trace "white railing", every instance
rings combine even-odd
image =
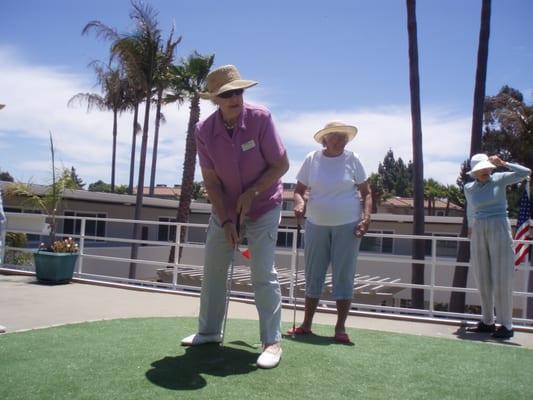
[[[203,249],[203,244],[180,242],[180,230],[186,228],[207,228],[207,224],[200,224],[108,218],[62,216],[57,219],[80,220],[80,235],[57,233],[58,237],[69,236],[79,240],[80,255],[75,276],[81,279],[121,283],[151,287],[155,290],[188,291],[199,291],[199,287],[182,284],[178,281],[180,269],[189,268],[201,268],[201,266],[181,263],[177,261],[180,248]],[[458,262],[451,258],[437,257],[437,242],[442,241],[469,242],[468,238],[449,236],[422,236],[376,233],[367,233],[367,237],[431,241],[431,256],[423,260],[416,260],[411,257],[394,257],[361,251],[358,260],[374,263],[422,264],[429,267],[429,284],[415,284],[393,280],[380,282],[379,286],[407,289],[422,289],[429,293],[427,309],[419,309],[352,302],[352,308],[374,312],[410,314],[431,317],[442,317],[458,319],[480,319],[479,314],[459,313],[435,310],[435,292],[453,292],[478,293],[477,288],[464,288],[441,285],[436,282],[437,268],[448,268],[458,266],[470,267],[470,263]],[[126,224],[138,223],[147,226],[154,225],[158,227],[164,225],[176,228],[176,241],[172,243],[165,241],[126,239],[115,237],[86,235],[87,221]],[[172,267],[172,281],[167,283],[97,274],[86,273],[83,269],[85,259],[92,259],[125,263],[147,264],[163,268]],[[86,240],[94,240],[117,243],[122,245],[135,243],[145,245],[174,247],[176,257],[174,263],[144,259],[88,254]],[[281,228],[278,231],[292,233],[292,245],[288,248],[278,248],[275,254],[290,256],[290,283],[288,296],[283,297],[284,302],[303,304],[303,298],[296,298],[295,281],[297,256],[302,256],[302,250],[297,248],[297,229]],[[525,279],[523,291],[513,291],[513,296],[522,298],[522,317],[512,319],[515,323],[533,327],[533,320],[525,317],[527,298],[533,298],[533,293],[527,291],[527,279]],[[29,231],[26,226],[21,229],[9,225],[10,216],[18,213],[7,213],[8,223],[8,232],[42,235],[43,231],[41,226]],[[232,290],[232,295],[252,298],[254,293]],[[32,249],[8,246],[6,250],[18,251],[31,254]],[[357,284],[376,285],[376,280],[358,279]],[[9,265],[2,268],[7,270],[18,269],[27,270],[29,266],[17,266]],[[533,267],[522,264],[519,269],[531,273]],[[299,264],[299,277],[303,276],[304,265]],[[335,301],[321,301],[328,306],[335,306]],[[533,241],[520,240],[514,243],[533,244]]]

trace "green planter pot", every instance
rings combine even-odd
[[[36,277],[39,282],[51,284],[68,283],[72,279],[76,262],[78,257],[78,253],[58,253],[42,251],[36,251],[34,254]]]

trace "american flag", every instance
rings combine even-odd
[[[514,238],[516,240],[530,240],[529,230],[530,232],[530,219],[531,211],[528,190],[526,189],[523,194],[521,198],[519,215],[517,221],[517,227]],[[517,243],[515,246],[515,267],[516,267],[525,261],[529,252],[530,245],[525,243]],[[529,181],[525,184],[528,185]]]

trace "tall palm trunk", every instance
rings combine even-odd
[[[111,192],[114,193],[115,191],[115,187],[116,165],[116,156],[117,134],[117,120],[118,112],[115,108],[113,111],[113,136],[112,153],[112,157],[111,180]]]
[[[132,135],[132,143],[130,159],[130,171],[129,180],[128,193],[133,194],[134,171],[135,165],[136,141],[138,122],[139,102],[136,101],[134,108],[133,128]]]
[[[146,158],[148,137],[150,106],[150,100],[151,92],[148,88],[146,96],[146,104],[145,109],[143,131],[141,143],[140,160],[138,178],[136,198],[136,205],[134,215],[134,220],[140,220],[142,215],[144,181]],[[138,243],[133,243],[131,249],[131,253],[130,257],[132,260],[136,260],[138,256]],[[129,277],[131,279],[135,279],[136,275],[136,262],[130,262]],[[132,238],[136,240],[140,239],[139,230],[139,223],[135,222],[133,228]],[[149,82],[148,87],[151,88],[151,82]]]
[[[417,35],[416,8],[416,0],[407,0],[407,22],[409,45],[410,96],[411,102],[412,135],[413,157],[413,171],[414,205],[413,235],[424,235],[424,194],[423,171],[422,135],[421,120],[418,58]],[[424,264],[416,263],[412,263],[412,284],[424,284]],[[423,240],[413,240],[413,259],[418,260],[424,260],[425,256],[425,244]],[[417,308],[424,308],[424,289],[412,289],[412,307]]]
[[[200,97],[195,93],[191,99],[189,120],[186,141],[186,146],[183,166],[183,170],[181,188],[179,207],[177,213],[177,221],[184,223],[188,222],[190,211],[190,207],[192,199],[192,193],[195,171],[197,149],[194,134],[195,127],[200,117]],[[171,251],[169,257],[169,263],[173,263],[175,259],[175,247],[171,247]],[[186,229],[180,229],[180,243],[183,243],[185,239]],[[182,253],[182,249],[180,246],[178,260],[181,260]]]
[[[378,211],[378,205],[381,200],[381,196],[379,194],[372,192],[371,191],[372,203],[372,213],[377,213]]]
[[[481,18],[478,49],[473,111],[471,138],[470,156],[481,151],[483,119],[483,111],[485,95],[485,88],[487,68],[488,50],[490,30],[491,0],[483,0],[481,12]],[[450,298],[450,305],[449,310],[453,312],[464,312],[465,308],[465,292],[452,292]],[[468,267],[456,266],[454,273],[452,287],[466,287],[468,278]],[[460,242],[457,258],[457,262],[468,262],[470,258],[469,242]],[[466,212],[466,202],[465,205],[465,213],[463,220],[460,236],[467,237],[468,227]]]
[[[158,89],[157,98],[156,114],[155,123],[154,140],[152,156],[149,195],[154,197],[155,187],[155,178],[157,161],[158,143],[159,130],[161,118],[161,111],[163,88]]]

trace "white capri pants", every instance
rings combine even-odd
[[[508,218],[501,218],[478,219],[473,224],[470,244],[471,256],[471,261],[480,292],[483,318],[483,322],[488,325],[495,323],[494,307],[498,321],[508,329],[512,329],[512,316],[513,300],[512,293],[513,287],[514,253],[512,242],[512,236],[510,224]]]

